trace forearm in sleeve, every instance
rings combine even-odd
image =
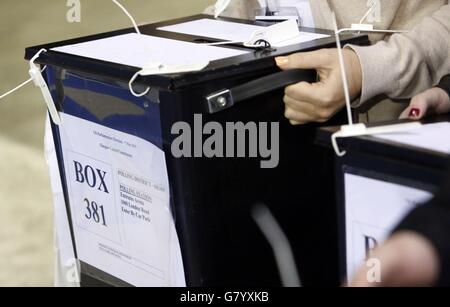
[[[221,15],[222,17],[226,17],[244,19],[252,19],[253,17],[254,10],[260,7],[258,0],[231,0],[231,1],[227,8]],[[205,14],[214,15],[215,11],[214,6],[209,6],[204,12]]]
[[[450,5],[445,5],[431,16],[424,18],[410,33],[395,34],[386,41],[381,41],[374,45],[366,47],[355,46],[351,45],[347,46],[355,51],[359,57],[362,66],[363,76],[363,86],[359,105],[378,95],[384,94],[392,98],[409,98],[437,84],[441,78],[450,71]]]

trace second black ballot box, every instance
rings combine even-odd
[[[274,252],[250,213],[255,206],[263,204],[269,208],[289,240],[304,285],[339,285],[333,162],[332,154],[314,144],[316,124],[293,126],[284,118],[284,87],[301,81],[315,82],[316,72],[298,70],[281,72],[273,59],[278,56],[336,46],[333,32],[314,29],[301,29],[306,32],[328,34],[326,38],[292,45],[280,48],[248,49],[242,46],[226,46],[220,47],[247,51],[245,54],[212,62],[203,70],[196,72],[140,77],[133,83],[136,91],[150,87],[148,94],[138,98],[130,93],[128,83],[139,68],[55,51],[52,48],[97,40],[134,32],[133,28],[30,48],[26,52],[26,58],[30,59],[42,48],[48,50],[37,59],[37,64],[46,65],[45,77],[60,114],[66,114],[146,140],[165,152],[170,186],[171,206],[180,243],[187,286],[278,286],[282,284]],[[180,122],[188,123],[194,133],[200,118],[202,123],[216,122],[226,127],[227,123],[268,124],[268,144],[279,147],[276,168],[261,168],[261,162],[268,159],[259,152],[256,156],[230,158],[218,157],[178,158],[173,155],[171,147],[177,136],[172,134],[174,124]],[[142,34],[181,41],[200,43],[218,41],[213,38],[160,31],[159,27],[212,17],[200,15],[141,27]],[[82,285],[105,284],[116,286],[127,285],[124,281],[92,266],[81,259]],[[231,143],[224,142],[223,152],[244,144],[247,151],[255,139],[248,131],[243,140],[236,139]],[[71,226],[76,212],[71,212],[70,199],[64,168],[59,165]],[[347,35],[342,37],[342,42],[364,45],[370,44],[366,35]],[[52,125],[59,161],[64,159],[58,126]],[[271,123],[279,124],[279,134],[271,138]],[[339,114],[332,120],[333,125],[345,123],[345,117]],[[233,19],[220,19],[243,24],[255,24],[252,22]],[[141,245],[147,244],[146,237],[141,236]]]
[[[374,136],[359,136],[339,140],[341,150],[346,150],[346,156],[336,158],[336,188],[338,215],[341,278],[350,282],[366,260],[370,260],[373,249],[382,244],[403,219],[416,207],[427,203],[438,190],[447,177],[449,158],[448,134],[450,130],[449,115],[422,120],[423,126],[409,131],[385,133]],[[317,136],[318,142],[328,147],[331,153],[331,135],[340,129],[338,127],[320,128]],[[366,262],[367,266],[376,269],[376,263]],[[404,120],[384,124],[401,124]]]

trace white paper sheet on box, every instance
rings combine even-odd
[[[247,53],[247,51],[237,50],[228,48],[209,46],[193,43],[168,39],[145,35],[139,35],[135,33],[131,33],[93,41],[53,48],[52,50],[79,56],[125,65],[141,68],[149,63],[160,62],[166,65],[179,65],[184,64],[218,60],[241,55]]]
[[[427,149],[446,154],[450,154],[450,122],[442,122],[444,123],[439,123],[424,125],[422,128],[404,132],[398,133],[394,133],[377,135],[376,138],[391,141],[398,143],[416,147],[420,148]]]
[[[97,268],[134,286],[185,286],[184,271],[180,247],[170,207],[169,181],[164,152],[156,146],[143,139],[66,114],[61,113],[62,122],[60,133],[64,167],[70,204],[73,228],[78,256],[81,261]]]

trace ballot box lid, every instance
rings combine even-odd
[[[386,138],[380,138],[372,136],[360,136],[358,137],[342,138],[338,139],[338,143],[341,149],[345,149],[347,153],[345,157],[350,159],[353,154],[373,155],[379,158],[388,159],[392,161],[400,161],[403,163],[410,163],[429,167],[435,169],[445,170],[448,166],[450,161],[450,154],[448,154],[422,146],[404,143]],[[331,140],[333,133],[339,131],[340,127],[335,126],[319,128],[316,135],[316,143],[320,145],[328,147],[333,151]],[[441,115],[428,118],[421,121],[423,125],[428,125],[446,124],[450,122],[450,115]],[[375,127],[385,125],[390,125],[409,122],[406,120],[392,121],[368,125],[370,127]]]
[[[159,88],[163,90],[176,90],[185,87],[221,79],[266,72],[270,73],[278,70],[273,59],[273,57],[290,54],[296,52],[335,47],[335,40],[334,33],[330,31],[307,28],[300,28],[305,32],[317,33],[330,35],[329,37],[303,43],[280,48],[275,48],[270,52],[253,51],[240,55],[211,62],[206,68],[200,71],[180,74],[146,76],[138,78],[137,82]],[[39,56],[36,62],[42,65],[52,65],[66,69],[115,79],[128,82],[140,69],[139,68],[58,52],[51,50],[53,48],[87,42],[135,32],[134,27],[120,30],[68,40],[26,48],[25,59],[30,60],[41,48],[48,51]],[[195,36],[158,30],[158,28],[206,18],[213,19],[208,15],[197,15],[168,21],[145,25],[140,27],[142,34],[171,39],[196,43],[208,41],[214,42],[219,41],[207,37]],[[342,42],[363,45],[369,44],[368,35],[361,35],[352,34],[341,36]],[[251,24],[264,25],[264,23],[228,18],[220,18],[220,20]],[[221,47],[243,50],[250,50],[235,46]]]

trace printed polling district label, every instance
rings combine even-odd
[[[179,286],[184,284],[183,266],[178,239],[170,209],[170,197],[168,177],[164,152],[152,144],[142,139],[65,114],[61,113],[62,123],[60,131],[66,177],[77,252],[80,260],[135,286]]]

